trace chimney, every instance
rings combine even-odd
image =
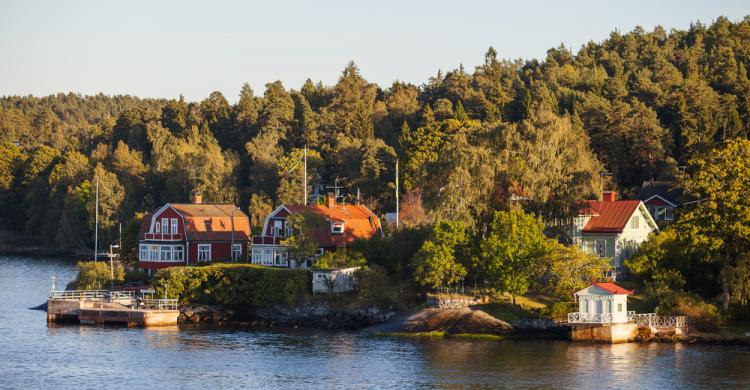
[[[193,204],[201,204],[202,202],[202,193],[198,190],[192,190],[190,194],[190,202]]]
[[[336,203],[335,197],[333,193],[328,193],[327,198],[327,203],[326,203],[328,208],[334,208]]]
[[[604,191],[602,194],[602,201],[605,202],[615,202],[617,199],[617,192],[615,191]]]

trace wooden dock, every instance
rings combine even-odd
[[[73,291],[51,292],[48,301],[48,322],[64,322],[98,324],[120,324],[130,326],[142,326],[146,327],[163,326],[176,326],[179,313],[176,299],[136,299],[132,293],[98,291]]]

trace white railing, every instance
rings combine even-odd
[[[635,320],[635,318],[637,315],[635,311],[628,311],[627,314],[627,321],[630,322]]]
[[[568,313],[568,323],[612,323],[613,319],[612,313],[584,313],[577,312],[573,313]]]
[[[685,328],[688,323],[688,316],[658,316],[654,313],[648,313],[646,314],[639,314],[635,316],[634,321],[638,326],[646,326],[656,328]]]
[[[140,303],[139,308],[146,309],[171,310],[178,310],[178,299],[143,299]]]
[[[67,291],[50,291],[49,298],[54,299],[72,300],[89,299],[102,299],[108,296],[109,292],[105,290],[71,290]]]
[[[134,299],[134,291],[111,291],[110,293],[109,291],[109,296],[110,300]]]

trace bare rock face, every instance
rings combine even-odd
[[[493,317],[485,312],[468,308],[461,308],[459,309],[427,309],[419,312],[406,319],[403,325],[403,331],[408,332],[430,332],[441,331],[451,334],[471,333],[472,334],[489,334],[500,335],[509,333],[514,330],[512,326],[506,322]]]
[[[234,315],[234,311],[223,307],[208,305],[186,305],[180,307],[180,314],[178,318],[178,322],[187,323],[205,323],[220,324],[231,320]]]

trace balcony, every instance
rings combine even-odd
[[[183,235],[179,233],[172,234],[166,233],[145,233],[145,240],[164,241],[183,241]]]

